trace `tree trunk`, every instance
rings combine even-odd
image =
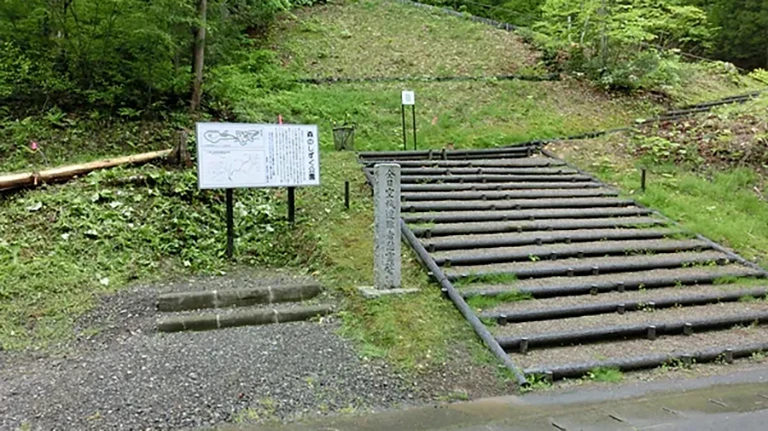
[[[206,30],[207,0],[198,0],[198,9],[200,24],[196,30],[193,57],[193,70],[194,78],[190,108],[192,113],[195,113],[199,108],[201,102],[202,92],[203,76]]]

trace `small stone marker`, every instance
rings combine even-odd
[[[401,235],[399,223],[400,215],[400,166],[396,164],[377,164],[374,168],[374,202],[374,286],[377,290],[396,289],[401,288]]]

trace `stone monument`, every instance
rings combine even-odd
[[[400,218],[400,166],[396,164],[376,164],[374,168],[374,286],[376,290],[400,289],[401,285],[401,235],[399,222]]]

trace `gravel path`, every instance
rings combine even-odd
[[[46,353],[24,353],[0,352],[0,430],[153,430],[192,429],[236,422],[272,420],[295,420],[299,417],[378,410],[431,402],[457,392],[473,398],[506,394],[511,388],[500,385],[493,365],[480,366],[466,347],[452,345],[449,361],[417,375],[402,375],[382,361],[361,358],[351,343],[337,335],[339,326],[332,316],[318,321],[223,329],[207,332],[157,333],[154,328],[158,315],[155,309],[156,293],[178,290],[237,288],[269,282],[293,282],[298,279],[282,273],[255,273],[248,271],[220,277],[188,278],[165,283],[139,286],[101,299],[101,304],[79,322],[76,332],[89,334]]]
[[[14,361],[0,372],[0,429],[14,429],[28,423],[34,429],[166,429],[212,425],[223,422],[270,417],[285,418],[300,414],[397,405],[414,401],[419,395],[405,388],[405,383],[383,366],[362,361],[348,344],[335,335],[335,324],[300,323],[239,328],[199,333],[164,334],[140,336],[107,350],[95,351],[58,360]]]

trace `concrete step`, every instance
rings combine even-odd
[[[436,176],[428,175],[409,175],[401,177],[401,183],[406,184],[458,183],[510,183],[521,182],[525,183],[540,182],[546,183],[555,182],[594,182],[594,178],[586,175],[577,174],[565,175],[512,175],[476,174],[468,174],[466,175]]]
[[[543,199],[562,198],[585,197],[599,197],[618,196],[618,192],[605,187],[603,188],[565,189],[538,189],[503,191],[457,191],[435,192],[405,192],[401,194],[402,202],[431,201],[475,201],[498,200],[523,199]]]
[[[493,159],[453,160],[426,159],[418,160],[402,160],[394,159],[385,162],[398,164],[403,168],[423,167],[458,168],[495,167],[541,167],[564,166],[565,162],[545,157],[527,157],[529,158]],[[379,161],[367,161],[363,163],[369,168],[383,162]]]
[[[593,229],[553,231],[545,230],[508,233],[450,235],[420,240],[425,248],[432,253],[437,251],[458,250],[464,250],[484,248],[507,247],[561,243],[569,243],[618,240],[658,239],[668,237],[689,237],[677,229],[659,228],[645,229],[623,228],[591,228]]]
[[[768,293],[768,282],[765,286],[750,286],[739,284],[710,284],[694,285],[672,284],[668,286],[652,289],[644,289],[605,292],[592,295],[566,296],[520,301],[506,302],[480,310],[480,317],[497,321],[501,324],[550,320],[592,315],[609,314],[625,311],[630,312],[641,310],[646,306],[652,306],[656,309],[739,301],[751,298],[764,298]]]
[[[729,362],[728,352],[730,348],[733,357],[742,357],[768,349],[768,326],[763,325],[755,326],[739,326],[724,330],[695,333],[689,336],[662,336],[655,339],[638,339],[611,341],[589,344],[581,344],[533,350],[524,353],[510,353],[510,358],[523,368],[526,375],[543,375],[550,371],[554,379],[573,377],[579,377],[596,368],[616,368],[626,371],[657,367],[666,363],[670,366],[690,366],[694,363],[718,361]]]
[[[266,286],[243,289],[236,289],[205,291],[179,292],[172,292],[159,295],[158,300],[158,310],[166,312],[212,308],[239,307],[286,302],[302,301],[316,297],[321,291],[321,285],[313,283],[306,284]]]
[[[283,306],[278,308],[266,307],[259,307],[220,309],[210,312],[181,312],[162,316],[157,322],[157,330],[161,332],[200,331],[242,326],[250,326],[308,320],[315,317],[327,315],[333,313],[335,306],[328,304],[296,304],[289,306]]]
[[[417,184],[404,184],[400,187],[402,192],[430,192],[488,190],[517,190],[540,189],[578,189],[601,188],[606,186],[596,182],[549,182],[527,183],[502,182],[498,183],[487,182],[469,183],[464,183],[447,183]]]
[[[522,322],[495,327],[493,332],[497,339],[526,337],[531,339],[538,338],[557,338],[552,336],[563,334],[573,334],[566,337],[568,343],[577,342],[579,338],[578,334],[597,330],[623,326],[631,326],[638,325],[642,328],[652,325],[659,328],[659,334],[664,326],[677,322],[695,322],[730,317],[762,315],[768,320],[768,303],[761,300],[748,302],[741,301],[694,306],[658,309],[653,306],[653,301],[650,301],[637,311],[583,316],[544,321]],[[750,318],[746,319],[747,326],[755,319]],[[734,324],[746,324],[742,321]],[[607,339],[607,336],[599,339]]]

